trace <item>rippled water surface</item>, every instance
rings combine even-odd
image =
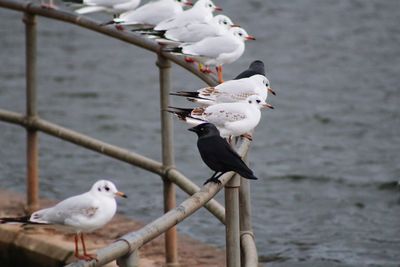
[[[236,75],[254,59],[263,59],[267,65],[268,76],[278,96],[268,99],[277,109],[264,112],[262,120],[256,131],[250,154],[250,163],[260,180],[252,182],[253,221],[260,258],[270,266],[400,266],[400,195],[397,183],[400,179],[400,16],[400,0],[345,0],[263,1],[215,0],[235,22],[257,37],[257,41],[247,44],[245,54],[236,62],[225,67],[225,79]],[[92,136],[160,160],[160,136],[158,78],[154,54],[75,26],[40,18],[38,24],[38,108],[43,118]],[[97,178],[110,178],[130,196],[129,201],[120,201],[120,212],[148,223],[162,214],[162,186],[159,178],[127,164],[116,161],[47,136],[40,135],[40,172],[42,196],[60,199],[86,190]],[[0,82],[0,108],[23,112],[25,103],[24,78],[24,29],[20,13],[0,9]],[[23,192],[25,175],[25,134],[21,127],[0,123],[0,187]],[[175,122],[176,166],[200,185],[211,173],[200,159],[195,145],[196,137],[186,130],[187,126]],[[207,242],[220,246],[224,246],[224,227],[203,209],[179,226],[179,230]],[[200,88],[204,83],[174,65],[172,72],[174,90]],[[189,105],[185,101],[172,98],[174,105]],[[104,21],[109,19],[104,15],[94,15],[95,20]],[[187,196],[178,191],[178,202]],[[222,202],[222,192],[217,198]]]

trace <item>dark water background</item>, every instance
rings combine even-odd
[[[261,179],[252,183],[253,221],[259,253],[263,261],[273,261],[267,266],[400,266],[400,193],[396,184],[400,177],[400,0],[343,0],[263,1],[215,0],[232,19],[257,37],[257,41],[247,44],[247,50],[241,59],[225,68],[225,78],[233,77],[255,59],[263,59],[267,65],[268,76],[278,95],[268,99],[277,109],[265,112],[255,134],[250,155],[251,166]],[[46,119],[116,145],[122,146],[160,161],[160,136],[158,78],[154,54],[75,26],[41,18],[38,22],[38,103],[40,115]],[[41,134],[40,139],[40,161],[41,193],[43,197],[61,199],[87,190],[94,181],[100,178],[110,178],[130,196],[129,201],[120,201],[119,212],[148,223],[162,214],[162,186],[158,177],[131,166]],[[25,111],[24,72],[24,30],[20,13],[0,9],[0,108],[21,112]],[[25,189],[25,134],[21,127],[0,123],[0,187],[23,192]],[[186,130],[187,126],[175,122],[176,166],[200,185],[211,172],[202,164],[195,146],[196,137]],[[220,246],[224,246],[224,227],[206,211],[202,210],[179,226],[179,230],[201,240]],[[174,65],[173,70],[173,90],[201,88],[204,83]],[[184,101],[173,98],[174,105],[188,105]],[[178,189],[178,203],[187,197]],[[108,18],[104,15],[94,15],[95,19],[103,21]],[[222,202],[222,192],[218,197]]]

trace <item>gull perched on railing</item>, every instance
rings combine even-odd
[[[102,227],[112,219],[116,212],[117,206],[115,196],[127,197],[124,193],[118,191],[113,183],[107,180],[99,180],[92,186],[91,190],[85,193],[65,199],[54,206],[34,212],[31,216],[12,218],[0,218],[0,223],[22,223],[26,225],[41,226],[49,227],[75,233],[75,256],[79,259],[89,260],[96,259],[96,255],[87,254],[83,233],[91,232]],[[78,242],[79,236],[81,240],[83,251],[83,255],[79,255]]]
[[[111,22],[119,25],[151,27],[152,28],[162,21],[173,17],[183,12],[183,6],[191,6],[193,5],[190,1],[186,0],[159,0],[157,1],[153,1],[141,6],[134,10],[130,10],[121,14],[120,14],[119,18],[116,18]]]
[[[245,102],[223,103],[212,105],[207,107],[185,108],[169,107],[167,111],[176,115],[181,120],[191,125],[198,125],[206,122],[213,123],[218,129],[222,137],[228,138],[240,136],[244,136],[250,140],[252,139],[250,132],[258,125],[261,115],[260,109],[265,108],[274,108],[269,104],[267,104],[259,95],[252,95],[247,98]]]
[[[76,13],[81,14],[85,14],[97,12],[106,12],[114,14],[116,16],[121,13],[125,12],[129,10],[132,10],[138,7],[140,3],[140,0],[61,0],[64,2],[82,5],[84,6],[75,10]]]
[[[173,28],[180,27],[187,24],[187,23],[191,23],[196,21],[203,22],[211,20],[213,16],[213,11],[223,10],[217,6],[210,0],[198,0],[193,6],[193,7],[171,18],[162,21],[154,27],[154,30],[159,31],[165,31]]]
[[[209,66],[216,66],[218,74],[218,79],[221,84],[223,81],[223,72],[222,65],[232,63],[241,57],[245,49],[245,44],[243,43],[247,40],[255,40],[255,37],[251,36],[243,29],[239,27],[233,27],[228,32],[223,35],[214,37],[208,37],[198,42],[192,43],[185,43],[173,48],[164,48],[163,51],[170,52],[192,58],[198,62],[205,65],[204,69],[200,64],[200,70],[204,72],[210,72]]]
[[[236,102],[245,101],[247,97],[252,95],[256,95],[260,96],[263,101],[267,101],[268,93],[275,95],[275,92],[271,89],[269,80],[265,76],[258,74],[249,77],[236,80],[230,80],[222,83],[214,87],[208,87],[202,88],[196,91],[181,91],[174,93],[169,93],[172,95],[187,97],[189,101],[191,101],[203,105],[212,105],[218,103]]]

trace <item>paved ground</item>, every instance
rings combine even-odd
[[[67,234],[53,230],[45,229],[27,229],[17,225],[1,225],[0,230],[0,261],[5,262],[5,258],[14,258],[7,260],[9,266],[17,264],[23,264],[27,266],[25,261],[32,260],[38,261],[33,265],[37,265],[44,261],[48,267],[49,262],[53,262],[54,266],[60,265],[60,262],[70,261],[74,260],[73,253],[73,235]],[[219,249],[199,242],[187,236],[179,235],[179,252],[180,262],[182,267],[189,266],[198,267],[202,266],[213,267],[225,266],[225,252]],[[140,228],[142,224],[122,216],[116,216],[106,227],[91,234],[87,234],[87,241],[88,247],[92,250],[105,246],[126,233]],[[164,238],[162,236],[143,246],[140,250],[140,267],[158,267],[164,265]],[[24,215],[24,207],[23,196],[6,191],[0,191],[0,217]],[[42,208],[49,205],[53,202],[44,199],[41,203]],[[114,263],[109,266],[115,266]]]

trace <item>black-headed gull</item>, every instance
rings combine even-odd
[[[218,77],[219,82],[223,82],[223,72],[222,65],[231,63],[237,60],[243,53],[245,49],[245,44],[243,43],[247,40],[256,40],[253,36],[249,35],[245,30],[239,27],[233,27],[226,33],[220,36],[206,38],[198,42],[189,44],[183,44],[177,47],[164,49],[162,51],[171,52],[193,58],[198,62],[205,65],[205,69],[200,66],[200,70],[205,72],[209,70],[209,66],[212,65],[217,67]]]
[[[14,218],[0,218],[0,223],[19,223],[50,227],[75,233],[75,256],[80,259],[89,260],[96,259],[96,255],[87,254],[83,233],[91,232],[102,227],[112,219],[116,212],[117,206],[115,196],[127,197],[124,193],[118,191],[113,183],[107,180],[98,180],[88,192],[65,199],[52,207],[40,210],[35,212],[30,216]],[[83,255],[79,255],[78,244],[78,240],[80,236],[83,249]]]
[[[259,123],[261,116],[260,108],[274,108],[269,104],[267,104],[259,95],[252,95],[247,98],[245,102],[223,103],[212,105],[207,107],[187,108],[168,107],[168,112],[175,114],[181,120],[191,125],[198,125],[202,123],[207,122],[214,124],[218,129],[222,137],[229,138],[243,135],[251,140],[251,135],[249,132],[253,130]]]
[[[116,15],[127,11],[132,10],[139,6],[141,0],[61,0],[65,2],[80,4],[84,6],[74,11],[79,14],[85,14],[104,11],[104,12],[108,12]]]
[[[252,76],[248,78],[244,78],[236,80],[230,80],[222,83],[214,87],[208,87],[202,88],[196,91],[182,91],[170,94],[174,95],[186,97],[191,101],[203,105],[212,105],[218,103],[222,103],[237,102],[246,101],[246,98],[252,95],[259,95],[266,102],[269,93],[275,94],[275,92],[271,89],[269,80],[265,76],[257,74]]]
[[[217,10],[222,10],[221,8],[216,6],[211,0],[198,0],[193,6],[193,7],[171,18],[162,21],[154,27],[154,30],[159,31],[165,31],[173,28],[180,27],[187,24],[192,22],[197,21],[203,22],[211,20],[213,16],[212,13]]]
[[[156,41],[163,44],[173,44],[178,45],[181,43],[192,43],[200,41],[205,38],[210,37],[220,36],[226,33],[231,27],[235,26],[232,21],[229,17],[225,15],[219,14],[214,17],[209,21],[203,22],[195,21],[182,26],[183,27],[178,27],[164,31],[159,31],[157,36],[162,38]],[[149,34],[158,33],[153,31],[154,32]]]
[[[173,17],[183,12],[183,6],[190,6],[193,4],[187,0],[159,0],[150,2],[134,10],[131,10],[120,14],[119,18],[115,18],[114,22],[120,25],[145,25],[151,27],[153,27],[162,21]]]

